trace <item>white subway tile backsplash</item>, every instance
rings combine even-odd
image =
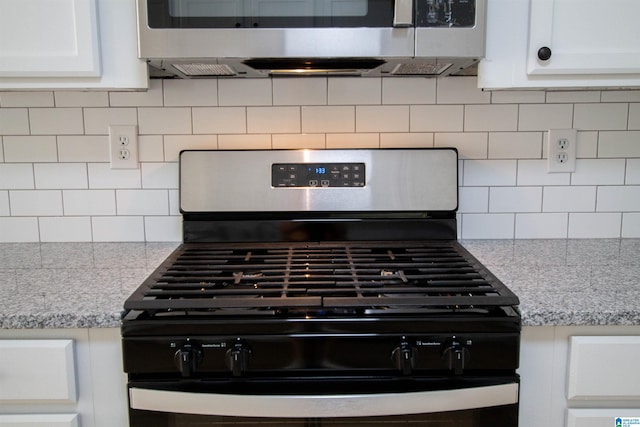
[[[489,187],[459,187],[459,200],[458,213],[488,213]]]
[[[640,90],[603,90],[601,96],[601,102],[640,102]]]
[[[29,126],[29,120],[28,109],[24,108],[0,108],[0,135],[28,135],[30,131]]]
[[[380,138],[378,133],[353,133],[351,134],[326,134],[326,144],[327,148],[380,148]]]
[[[464,121],[464,107],[459,105],[410,105],[410,132],[459,132],[463,131]]]
[[[382,78],[382,104],[412,105],[419,104],[436,104],[436,79],[414,78]]]
[[[42,217],[38,219],[40,231],[40,241],[45,242],[88,242],[92,241],[91,223],[91,217]]]
[[[139,162],[160,162],[165,160],[164,153],[163,135],[143,135],[138,137]]]
[[[13,190],[9,192],[9,201],[12,216],[63,216],[62,194],[61,190]]]
[[[505,103],[509,104],[544,103],[546,94],[544,91],[532,90],[501,90],[491,92],[491,103],[496,104]]]
[[[603,158],[611,157],[615,158],[636,157],[640,157],[640,131],[632,131],[608,132],[605,131],[599,132],[598,157]]]
[[[251,134],[268,133],[299,133],[301,128],[301,118],[300,107],[295,106],[289,107],[247,107],[247,132]]]
[[[547,160],[524,160],[518,160],[517,184],[520,186],[526,186],[539,185],[543,186],[564,185],[570,185],[571,173],[547,173]]]
[[[10,216],[9,200],[8,191],[6,190],[0,190],[0,217],[5,216]]]
[[[598,132],[592,131],[578,131],[577,134],[577,139],[576,154],[577,158],[596,158],[598,149]],[[543,148],[544,153],[543,157],[547,157],[546,148],[546,138],[549,133],[545,133]]]
[[[149,88],[145,91],[134,91],[112,92],[109,93],[110,105],[112,107],[158,107],[163,105],[163,94],[162,85],[163,81],[158,79],[152,79],[149,83]]]
[[[634,212],[632,213],[623,213],[622,228],[621,237],[626,238],[640,238],[640,213]]]
[[[0,189],[34,189],[34,184],[33,165],[29,163],[27,164],[0,164]]]
[[[108,92],[92,91],[54,91],[55,107],[109,107],[109,99]]]
[[[164,160],[168,162],[177,162],[179,159],[179,154],[181,150],[192,149],[217,149],[217,135],[169,135],[164,138]]]
[[[109,125],[138,125],[137,109],[133,108],[84,108],[83,110],[84,114],[85,134],[90,135],[109,135]]]
[[[253,149],[254,150],[268,149],[272,148],[271,135],[267,134],[256,134],[248,135],[242,134],[244,135],[218,135],[218,148],[222,150],[239,150],[244,149],[249,150]]]
[[[83,163],[37,163],[33,165],[34,169],[35,185],[37,189],[83,189],[88,188],[87,166]]]
[[[273,80],[273,105],[290,106],[315,105],[327,105],[327,78],[280,78]]]
[[[576,104],[574,111],[574,127],[581,130],[627,130],[628,104],[624,103],[593,103],[591,104]]]
[[[550,129],[564,129],[573,127],[573,104],[532,104],[528,105],[520,105],[519,109],[518,128],[519,131],[546,131]]]
[[[538,239],[561,238],[567,238],[568,213],[521,213],[516,215],[515,222],[515,238],[520,239]]]
[[[98,242],[132,242],[145,240],[144,225],[143,217],[137,216],[97,217],[91,217],[93,241]]]
[[[58,156],[60,162],[108,162],[110,159],[108,137],[100,135],[101,136],[59,136],[57,140]]]
[[[318,133],[351,132],[355,132],[355,107],[349,106],[302,106],[302,126],[301,128],[303,133]]]
[[[55,107],[53,92],[47,91],[29,91],[21,92],[17,91],[15,92],[11,91],[9,92],[0,92],[0,104],[3,108],[6,107]]]
[[[640,103],[632,103],[629,107],[629,111],[628,130],[640,130]]]
[[[0,217],[0,242],[38,242],[40,238],[37,218],[33,217]]]
[[[328,78],[328,105],[362,105],[381,104],[382,98],[382,85],[381,78],[369,78],[347,77],[339,78]]]
[[[218,84],[216,79],[173,79],[171,80],[164,80],[164,106],[169,106],[173,107],[178,106],[190,107],[203,106],[218,106]]]
[[[572,174],[571,185],[620,185],[624,184],[625,174],[625,159],[577,159],[575,173]]]
[[[356,132],[409,132],[409,106],[356,106]]]
[[[152,189],[178,189],[178,163],[141,163],[142,186],[143,188]]]
[[[55,136],[3,136],[4,154],[4,162],[11,162],[22,163],[31,162],[58,162],[58,156]]]
[[[460,159],[486,159],[488,155],[488,134],[480,132],[475,133],[469,132],[465,133],[435,133],[435,147],[455,147],[458,151],[458,155]]]
[[[82,108],[29,108],[29,116],[31,135],[67,135],[84,134],[84,126]]]
[[[116,190],[117,214],[126,216],[145,215],[168,215],[169,211],[169,202],[167,190],[123,190]]]
[[[141,173],[140,169],[111,169],[109,163],[90,163],[87,165],[89,184],[89,188],[94,189],[107,189],[130,188],[141,188]]]
[[[114,190],[63,190],[62,193],[64,214],[69,216],[116,215],[116,199]]]
[[[538,132],[491,132],[489,135],[488,157],[491,159],[525,159],[530,158],[532,159],[541,158],[542,154],[542,133]]]
[[[598,187],[597,198],[597,212],[627,212],[640,211],[640,186],[603,186]]]
[[[491,100],[491,93],[482,90],[477,87],[477,79],[474,77],[458,77],[451,79],[437,79],[437,104],[488,104]]]
[[[265,106],[273,104],[272,84],[270,79],[218,79],[218,96],[220,106]]]
[[[156,242],[173,241],[183,241],[182,228],[182,216],[160,216],[158,217],[145,217],[144,219],[145,233],[146,241]]]
[[[619,237],[621,232],[622,213],[569,213],[569,221],[568,238],[612,238]]]
[[[481,131],[513,131],[517,130],[518,122],[518,106],[507,104],[495,104],[493,105],[466,105],[464,117],[464,130],[468,132]]]
[[[489,212],[502,213],[517,212],[540,212],[542,204],[542,187],[491,187],[489,194]]]
[[[235,134],[247,132],[247,116],[245,107],[219,107],[215,108],[193,108],[192,114],[193,116],[193,134]]]
[[[626,172],[625,184],[630,185],[636,185],[640,184],[640,159],[627,159]]]
[[[433,133],[382,133],[380,136],[380,148],[400,148],[402,147],[407,148],[430,147],[434,147],[434,137]]]
[[[601,94],[600,91],[549,91],[546,96],[546,103],[596,103],[600,101]]]
[[[272,135],[272,145],[274,149],[298,149],[302,148],[315,149],[321,149],[326,147],[326,139],[324,134],[318,134],[276,134]]]
[[[466,239],[512,239],[514,236],[514,230],[515,214],[462,214],[462,229],[461,238]]]
[[[165,108],[138,108],[139,132],[141,135],[148,134],[192,134],[192,128],[191,109],[186,107],[169,107]]]
[[[516,186],[517,162],[514,160],[464,160],[464,186]]]
[[[321,77],[317,78],[153,80],[148,92],[64,91],[0,92],[0,241],[181,241],[178,182],[178,152],[183,149],[244,149],[456,147],[460,155],[458,233],[462,238],[497,238],[640,237],[640,90],[501,91],[487,92],[477,90],[473,76],[453,79]],[[578,128],[576,172],[572,173],[547,173],[546,140],[549,128]],[[139,169],[110,169],[107,126],[115,124],[139,125]]]
[[[544,188],[543,203],[543,212],[594,212],[596,204],[596,186],[563,186],[551,187]]]

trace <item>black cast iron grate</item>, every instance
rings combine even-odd
[[[460,245],[456,241],[439,242],[389,242],[294,244],[288,243],[248,244],[183,244],[159,267],[125,303],[125,309],[148,310],[190,310],[211,311],[226,309],[286,309],[298,307],[329,309],[354,308],[379,309],[428,308],[493,307],[518,304],[518,298]]]

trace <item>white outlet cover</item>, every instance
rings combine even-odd
[[[577,141],[577,129],[550,129],[548,133],[547,146],[547,173],[575,172]]]
[[[109,125],[110,159],[111,169],[136,169],[139,167],[138,158],[138,130],[136,125]],[[123,154],[123,150],[126,150],[126,155]]]

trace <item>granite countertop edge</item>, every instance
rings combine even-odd
[[[523,326],[615,326],[640,325],[640,239],[559,239],[555,240],[461,240],[461,244],[519,297]],[[178,246],[179,242],[154,243],[0,243],[0,329],[119,328],[124,300]],[[113,267],[121,259],[127,259],[125,266]]]

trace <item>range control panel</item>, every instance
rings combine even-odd
[[[275,188],[298,187],[306,188],[317,187],[364,187],[365,183],[365,163],[277,163],[272,165],[272,186]]]

